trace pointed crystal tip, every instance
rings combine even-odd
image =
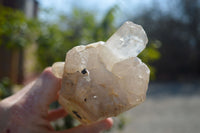
[[[107,41],[106,44],[113,52],[114,53],[120,57],[118,58],[125,59],[132,57],[135,57],[145,48],[148,41],[148,40],[147,36],[142,26],[136,24],[130,21],[125,22]]]

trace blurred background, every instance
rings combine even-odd
[[[77,1],[69,0],[0,0],[0,100],[14,93],[19,90],[25,85],[37,77],[45,67],[50,66],[57,61],[64,61],[66,52],[73,47],[99,41],[106,41],[124,21],[130,20],[143,26],[148,36],[149,40],[147,47],[139,56],[151,69],[151,79],[146,101],[137,107],[115,118],[115,126],[108,132],[119,133],[131,133],[129,132],[144,133],[150,132],[159,133],[196,133],[200,131],[200,49],[200,0],[175,0],[171,1],[167,0],[105,0],[97,1],[81,0]],[[69,116],[64,119],[59,120],[53,123],[55,129],[59,130],[77,125],[77,122]],[[59,107],[58,103],[53,103],[50,108]]]

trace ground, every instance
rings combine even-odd
[[[149,89],[146,101],[142,104],[138,106],[123,114],[126,121],[126,124],[123,130],[116,130],[116,128],[111,131],[113,133],[196,133],[200,132],[200,83],[196,82],[184,83],[172,82],[174,83],[150,83]]]

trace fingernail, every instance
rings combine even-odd
[[[113,125],[113,119],[111,118],[107,118],[105,121],[104,119],[105,123],[105,127],[106,129],[110,129]]]

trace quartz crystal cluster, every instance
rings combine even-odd
[[[65,62],[58,62],[53,64],[52,70],[56,77],[62,78],[62,86],[59,97],[59,102],[63,107],[83,124],[87,124],[107,118],[107,117],[116,116],[121,113],[130,109],[144,101],[146,96],[146,93],[148,86],[150,70],[137,56],[145,47],[148,41],[146,34],[142,27],[127,20],[106,42],[98,42],[83,46],[78,46],[73,48],[67,53]]]

